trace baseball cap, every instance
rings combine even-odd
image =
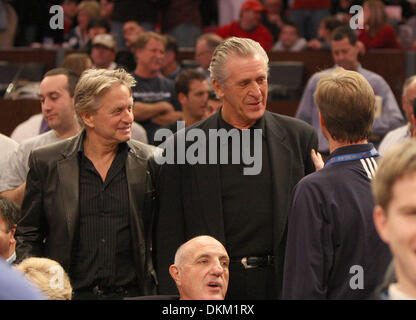
[[[248,10],[259,11],[264,11],[265,9],[263,5],[258,1],[256,0],[248,0],[244,2],[241,7],[241,12]]]
[[[100,34],[96,36],[92,42],[92,45],[101,45],[107,48],[114,50],[116,49],[116,42],[113,36],[109,34]]]

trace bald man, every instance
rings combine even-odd
[[[169,272],[175,282],[179,292],[181,300],[224,300],[227,291],[229,278],[229,257],[223,245],[213,237],[207,236],[198,236],[188,241],[179,247],[175,255],[175,261],[169,268]]]

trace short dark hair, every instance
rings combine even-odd
[[[68,81],[68,85],[67,89],[71,97],[75,96],[74,95],[76,85],[79,79],[79,75],[78,75],[74,72],[68,69],[60,67],[61,68],[56,68],[52,69],[45,73],[45,74],[43,78],[49,77],[47,76],[61,75],[61,74],[66,76]]]
[[[281,29],[284,29],[282,28],[286,26],[290,26],[294,28],[295,28],[295,29],[298,34],[298,28],[296,24],[292,21],[288,20],[284,20],[283,23],[283,25]]]
[[[0,197],[0,217],[5,223],[7,227],[7,228],[6,232],[10,232],[10,231],[13,227],[17,225],[18,221],[20,218],[21,212],[19,207],[11,200],[5,197],[1,196]]]
[[[105,29],[106,31],[106,33],[110,33],[111,29],[110,25],[108,23],[105,19],[91,19],[88,24],[87,26],[87,30],[89,30],[94,27],[101,27]]]
[[[340,26],[343,26],[343,23],[334,16],[328,16],[321,20],[325,28],[329,30],[331,32]]]
[[[197,80],[202,81],[206,80],[206,76],[201,72],[195,69],[190,69],[182,71],[177,77],[176,76],[174,87],[177,94],[182,93],[186,95],[189,93],[189,89],[191,81],[193,80]]]
[[[175,53],[175,60],[178,60],[178,56],[179,52],[178,44],[177,40],[173,37],[169,35],[165,35],[166,39],[165,51],[171,51]]]
[[[357,37],[355,32],[347,25],[343,25],[334,29],[334,30],[331,35],[331,40],[335,41],[339,41],[342,40],[347,37],[351,45],[355,45],[357,41]]]

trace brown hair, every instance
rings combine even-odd
[[[348,71],[342,68],[338,68],[332,72],[324,74],[318,82],[317,89],[314,95],[315,102],[318,107],[328,131],[332,138],[338,141],[352,143],[368,138],[371,134],[372,125],[374,117],[375,107],[375,97],[373,89],[365,78],[357,72],[353,71]]]
[[[412,138],[402,143],[395,145],[387,151],[385,155],[379,163],[379,166],[376,174],[372,182],[372,190],[376,205],[380,205],[387,213],[388,206],[392,198],[392,189],[397,180],[416,172],[416,141]]]
[[[368,0],[364,2],[363,6],[367,5],[370,11],[370,17],[368,23],[369,28],[368,32],[371,37],[375,37],[380,30],[380,29],[384,27],[387,23],[387,16],[385,12],[385,7],[383,2],[379,0]]]
[[[144,49],[148,41],[152,38],[159,41],[163,43],[166,48],[166,40],[165,36],[159,34],[155,32],[150,31],[148,32],[141,33],[137,40],[134,46],[134,48],[140,50]]]

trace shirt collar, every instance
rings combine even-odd
[[[219,112],[219,128],[223,128],[227,130],[236,129],[237,129],[223,119],[222,114],[222,107],[221,105]],[[259,119],[258,119],[254,125],[249,128],[250,129],[261,129],[262,131],[262,136],[265,137],[266,137],[265,132],[265,124],[264,115]]]
[[[13,264],[13,263],[16,259],[16,252],[14,251],[12,255],[7,259],[6,260],[7,263],[12,264]]]
[[[336,156],[347,154],[359,153],[369,151],[374,147],[372,143],[367,143],[365,144],[356,144],[345,146],[338,148],[332,152],[329,156],[327,160],[327,162],[332,158]]]
[[[84,129],[81,134],[80,142],[76,150],[79,156],[84,153],[84,142],[86,134],[86,132]],[[118,145],[118,151],[116,152],[123,152],[125,149],[127,153],[130,149],[130,147],[127,142],[123,142]]]
[[[359,62],[356,70],[353,70],[351,71],[355,71],[359,73],[362,73],[363,68],[362,67],[360,63]],[[340,67],[339,65],[335,64],[333,68],[334,69],[338,68],[336,67]]]

